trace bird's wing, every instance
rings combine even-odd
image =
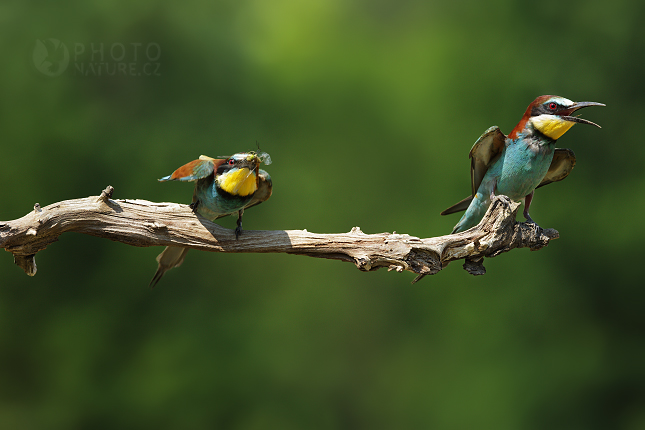
[[[199,179],[204,178],[212,174],[216,170],[219,165],[223,164],[227,160],[223,159],[214,159],[209,157],[201,156],[200,159],[192,161],[182,166],[176,170],[170,175],[159,179],[159,181],[167,181],[171,180],[186,181],[195,181]]]
[[[471,175],[472,195],[475,195],[489,167],[492,163],[501,153],[505,146],[506,137],[496,125],[486,130],[482,136],[476,141],[471,150],[469,156],[471,159]]]
[[[471,162],[471,180],[472,194],[464,199],[443,211],[440,215],[446,215],[466,210],[474,197],[489,167],[493,162],[501,153],[505,145],[506,137],[496,125],[486,130],[475,143],[472,148],[469,155]]]
[[[251,207],[259,204],[267,200],[271,197],[272,191],[272,181],[270,175],[264,170],[260,169],[258,176],[259,181],[258,188],[255,192],[250,202],[245,206],[245,210]]]
[[[571,149],[556,148],[554,154],[552,162],[547,173],[537,188],[550,184],[550,183],[560,181],[567,177],[574,167],[576,162],[576,158],[574,153]]]

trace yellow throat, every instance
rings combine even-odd
[[[566,121],[559,117],[554,115],[543,115],[545,114],[530,118],[534,128],[551,139],[556,140],[569,130],[575,123],[570,121]]]
[[[217,183],[223,190],[233,195],[246,196],[254,193],[257,189],[257,184],[256,173],[250,171],[247,167],[230,171],[217,177]]]

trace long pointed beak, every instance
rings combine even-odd
[[[567,110],[569,115],[581,108],[592,106],[606,106],[605,104],[594,102],[577,102]],[[567,121],[579,123],[592,125],[601,128],[599,125],[588,120],[577,117],[569,116],[562,116],[561,118]]]
[[[240,164],[239,167],[242,168],[248,168],[250,171],[254,171],[259,163],[258,162],[258,158],[256,154],[252,152],[250,152],[245,154],[246,156]]]

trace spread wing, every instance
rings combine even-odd
[[[486,130],[475,143],[472,148],[469,155],[471,162],[471,182],[472,194],[454,205],[443,211],[440,215],[446,215],[466,210],[470,204],[480,185],[489,167],[501,153],[505,147],[506,137],[496,125]]]
[[[505,147],[506,137],[496,125],[488,129],[475,143],[472,148],[469,155],[471,159],[471,175],[472,195],[475,195],[489,167],[492,163],[501,153]]]
[[[556,148],[554,154],[552,162],[547,173],[537,188],[550,184],[550,183],[560,181],[567,177],[574,167],[576,162],[576,158],[574,153],[571,149]]]
[[[226,161],[225,159],[215,159],[201,155],[200,159],[192,161],[182,166],[176,170],[170,175],[159,179],[159,181],[167,181],[171,180],[186,181],[195,181],[199,179],[207,177],[213,173],[217,168],[218,166]]]

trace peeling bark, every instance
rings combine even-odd
[[[32,277],[36,272],[35,254],[57,240],[62,233],[73,231],[136,246],[179,246],[214,252],[261,253],[285,253],[353,262],[359,270],[370,271],[384,267],[398,272],[409,271],[419,275],[414,282],[426,275],[436,274],[451,261],[465,259],[464,268],[473,275],[485,274],[483,260],[517,248],[527,247],[534,251],[540,249],[560,235],[555,229],[543,229],[534,224],[515,222],[515,216],[519,203],[512,202],[504,196],[495,196],[488,211],[478,226],[461,233],[423,239],[405,234],[389,233],[365,234],[356,226],[349,233],[331,234],[316,234],[305,230],[245,231],[237,241],[233,230],[226,229],[194,214],[188,205],[169,203],[156,203],[143,200],[112,200],[113,187],[109,186],[99,196],[63,201],[43,207],[36,203],[33,211],[19,219],[0,223],[0,247],[14,254],[14,262]]]

